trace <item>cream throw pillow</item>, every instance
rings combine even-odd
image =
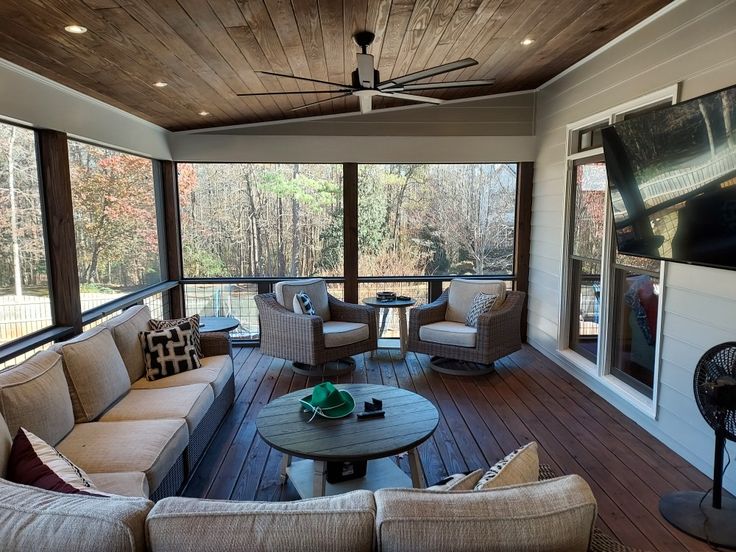
[[[539,469],[538,446],[536,442],[532,442],[511,453],[491,467],[480,479],[475,486],[473,490],[483,490],[512,485],[524,484],[538,481],[539,475]]]
[[[427,487],[427,490],[438,491],[466,491],[473,490],[475,486],[483,475],[483,470],[479,469],[467,474],[460,473],[449,476],[440,483]]]

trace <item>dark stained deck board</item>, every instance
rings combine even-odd
[[[351,374],[333,379],[337,383],[371,383],[397,386],[421,394],[437,406],[441,417],[435,435],[418,448],[429,485],[449,473],[487,467],[507,452],[534,439],[540,444],[540,461],[552,465],[560,474],[577,473],[589,482],[599,504],[599,526],[627,545],[649,550],[710,550],[707,546],[670,527],[659,515],[657,505],[660,494],[677,489],[707,489],[708,478],[557,365],[529,346],[497,363],[497,372],[472,379],[437,374],[430,369],[428,356],[411,354],[401,361],[397,352],[382,351],[372,360],[368,354],[356,356],[356,370]],[[184,496],[246,500],[293,500],[298,498],[292,484],[280,485],[278,472],[281,454],[269,447],[255,432],[255,419],[262,406],[279,396],[320,383],[321,379],[293,374],[287,362],[262,355],[258,349],[236,348],[235,365],[236,400],[186,488]],[[409,474],[408,462],[400,456],[398,463]]]

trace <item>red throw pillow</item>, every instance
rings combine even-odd
[[[107,494],[97,490],[84,471],[69,460],[54,448],[32,433],[20,427],[13,442],[8,462],[7,477],[9,481],[52,491],[70,494],[81,494],[95,496],[106,496]]]

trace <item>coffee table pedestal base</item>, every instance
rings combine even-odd
[[[390,457],[368,461],[366,475],[365,477],[332,484],[324,481],[324,492],[322,496],[331,496],[355,490],[364,489],[374,491],[384,488],[413,488],[412,479],[403,472]],[[299,460],[293,462],[286,469],[288,476],[301,498],[310,498],[321,495],[317,493],[320,486],[318,473],[325,469],[318,465],[324,463],[311,460]]]

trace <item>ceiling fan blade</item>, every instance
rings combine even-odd
[[[465,59],[452,62],[395,78],[380,83],[377,88],[380,90],[394,86],[399,86],[419,80],[428,78],[449,72],[476,65],[479,63],[473,58],[465,58]]]
[[[255,96],[284,95],[299,94],[301,95],[306,94],[329,94],[346,93],[344,92],[352,93],[352,89],[342,88],[344,89],[333,90],[295,91],[270,92],[256,93],[240,93],[235,95],[240,97]]]
[[[375,84],[375,78],[374,59],[372,55],[360,53],[357,56],[357,72],[360,85],[365,88],[374,88]]]
[[[495,84],[495,79],[491,79],[487,80],[476,80],[433,83],[405,84],[405,85],[382,89],[382,91],[387,92],[417,91],[420,90],[432,90],[467,87],[480,86],[487,86]]]
[[[370,113],[372,110],[372,96],[366,95],[359,95],[360,105],[360,112],[363,114]]]
[[[444,103],[444,100],[437,98],[430,97],[411,94],[406,94],[397,92],[379,91],[377,95],[390,98],[397,98],[417,102],[437,104],[438,105]]]
[[[352,95],[352,91],[341,95],[313,102],[297,107],[291,109],[290,111],[296,111],[304,109],[320,104],[332,101],[333,100],[345,97]]]
[[[309,82],[329,85],[332,86],[336,86],[342,89],[355,89],[353,86],[345,84],[303,77],[266,71],[255,71],[256,73],[279,77],[287,78]]]

